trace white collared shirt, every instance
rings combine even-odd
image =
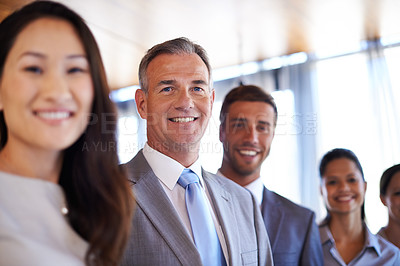
[[[247,189],[252,193],[255,198],[258,205],[259,206],[261,207],[262,201],[263,199],[264,183],[263,183],[261,178],[260,177],[255,180],[244,187]]]
[[[163,154],[152,148],[146,143],[143,149],[143,154],[155,174],[158,178],[164,190],[177,212],[193,241],[191,226],[186,207],[185,198],[185,189],[177,183],[180,176],[185,167],[175,160]],[[198,158],[189,168],[199,177],[201,187],[203,188],[203,193],[205,193],[208,205],[212,211],[211,213],[221,246],[227,262],[229,261],[227,254],[227,247],[223,233],[215,213],[214,207],[211,203],[210,197],[207,188],[204,184],[204,180],[202,176],[201,162]]]
[[[257,179],[245,186],[244,187],[250,191],[255,198],[258,205],[259,206],[261,207],[262,202],[263,198],[264,184],[259,176]],[[221,173],[219,169],[217,172],[217,175],[227,178],[228,178]]]

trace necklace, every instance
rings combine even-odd
[[[5,158],[1,158],[4,156],[0,156],[0,171],[2,171],[13,174],[20,175],[14,171],[12,171],[12,168],[5,162],[6,160]],[[66,216],[69,212],[65,198],[64,198],[62,206],[60,208],[61,214],[64,216]]]
[[[66,206],[62,206],[64,207],[61,207],[61,212],[64,216],[68,214],[69,211],[67,207]]]

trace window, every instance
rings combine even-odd
[[[392,150],[396,150],[398,146],[384,143],[398,140],[400,136],[385,136],[385,119],[396,116],[391,106],[387,106],[388,102],[380,99],[386,93],[392,93],[391,86],[387,86],[388,80],[384,78],[389,75],[385,72],[384,57],[370,57],[368,53],[363,52],[350,55],[323,60],[316,63],[316,73],[318,93],[318,123],[319,127],[318,138],[318,149],[319,159],[329,150],[335,148],[346,148],[352,150],[360,160],[368,186],[366,196],[366,212],[367,222],[371,231],[376,232],[387,223],[387,213],[386,209],[379,200],[379,183],[380,177],[384,170],[391,165],[395,157],[399,160],[398,151],[397,155],[393,155]],[[397,57],[393,53],[389,58],[391,63],[396,58],[397,69],[400,54],[397,50]],[[390,123],[392,127],[398,127],[398,120]]]
[[[365,178],[368,183],[366,198],[366,214],[368,224],[372,232],[376,232],[387,223],[387,211],[379,199],[379,180],[384,170],[400,161],[400,108],[397,104],[400,98],[400,77],[397,73],[400,68],[400,46],[384,48],[378,43],[367,43],[367,49],[359,52],[351,51],[346,55],[320,59],[311,59],[306,56],[293,64],[282,59],[293,57],[287,56],[280,60],[279,68],[265,69],[269,65],[263,63],[264,69],[258,65],[259,72],[239,77],[242,82],[259,86],[269,91],[276,89],[272,94],[276,101],[278,110],[278,123],[270,154],[262,166],[261,177],[268,188],[286,197],[315,211],[319,220],[325,216],[326,211],[319,193],[318,165],[323,154],[334,148],[346,148],[355,152],[363,167]],[[134,101],[121,97],[128,94],[134,96],[132,92],[121,91],[116,99],[112,97],[117,103],[120,114],[118,125],[119,153],[121,163],[129,161],[146,142],[146,122],[138,117]],[[223,149],[219,139],[219,114],[223,99],[229,90],[238,85],[238,80],[228,75],[229,79],[215,82],[216,98],[208,127],[202,140],[200,151],[203,167],[212,173],[216,173],[222,163]]]

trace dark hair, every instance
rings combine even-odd
[[[235,88],[234,88],[226,95],[221,108],[220,117],[220,121],[222,125],[225,124],[226,117],[229,111],[229,108],[234,102],[239,101],[264,102],[272,106],[274,111],[274,121],[275,127],[277,122],[277,109],[276,104],[273,97],[268,93],[261,88],[257,86],[251,85],[241,85]]]
[[[173,39],[156,45],[149,49],[145,55],[142,59],[139,66],[139,83],[142,90],[146,93],[148,92],[147,75],[147,70],[148,66],[153,59],[157,56],[163,54],[176,54],[180,55],[185,54],[197,54],[205,64],[208,70],[209,75],[210,79],[210,84],[212,83],[211,78],[211,68],[207,54],[205,50],[199,45],[194,43],[188,39],[183,37]]]
[[[365,182],[365,180],[363,170],[358,158],[357,157],[351,150],[340,148],[335,148],[326,153],[321,160],[319,168],[320,177],[322,178],[325,173],[327,165],[332,161],[337,159],[341,159],[343,158],[348,159],[354,162],[356,166],[359,170],[362,176],[363,181]],[[364,222],[365,219],[365,198],[361,208],[361,217]]]
[[[393,166],[385,170],[382,175],[380,181],[380,195],[386,195],[387,189],[388,186],[393,176],[398,172],[400,172],[400,164],[396,164],[398,165],[393,165]]]
[[[133,209],[133,198],[125,174],[118,164],[115,133],[117,118],[115,108],[108,96],[109,91],[99,49],[93,35],[84,21],[79,15],[62,4],[46,1],[36,1],[14,12],[0,23],[0,78],[1,80],[6,59],[20,32],[27,26],[34,21],[41,18],[52,18],[64,20],[71,24],[77,33],[84,47],[90,68],[90,73],[95,91],[92,109],[92,118],[82,136],[72,145],[64,151],[63,162],[59,182],[65,193],[69,210],[68,219],[74,229],[85,239],[89,242],[89,248],[85,260],[88,265],[117,265],[123,253],[129,234]],[[7,128],[2,110],[0,116],[0,150],[7,144]],[[100,151],[95,149],[99,146],[108,148]],[[88,145],[88,143],[96,143],[97,145]],[[107,123],[103,120],[107,118]]]

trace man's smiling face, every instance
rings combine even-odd
[[[138,90],[136,99],[139,112],[142,118],[147,119],[147,132],[148,144],[156,150],[166,149],[170,150],[178,148],[199,148],[200,141],[206,129],[211,114],[212,106],[214,99],[214,92],[210,87],[210,79],[208,70],[205,64],[197,54],[162,54],[155,57],[150,63],[147,69],[148,86],[146,95],[144,91]]]
[[[229,167],[239,175],[247,178],[252,176],[252,180],[258,178],[260,174],[260,169],[261,165],[269,153],[275,130],[274,113],[273,107],[269,104],[264,102],[250,101],[235,101],[229,108],[224,125],[221,125],[220,135],[220,139],[224,147],[224,160]]]

